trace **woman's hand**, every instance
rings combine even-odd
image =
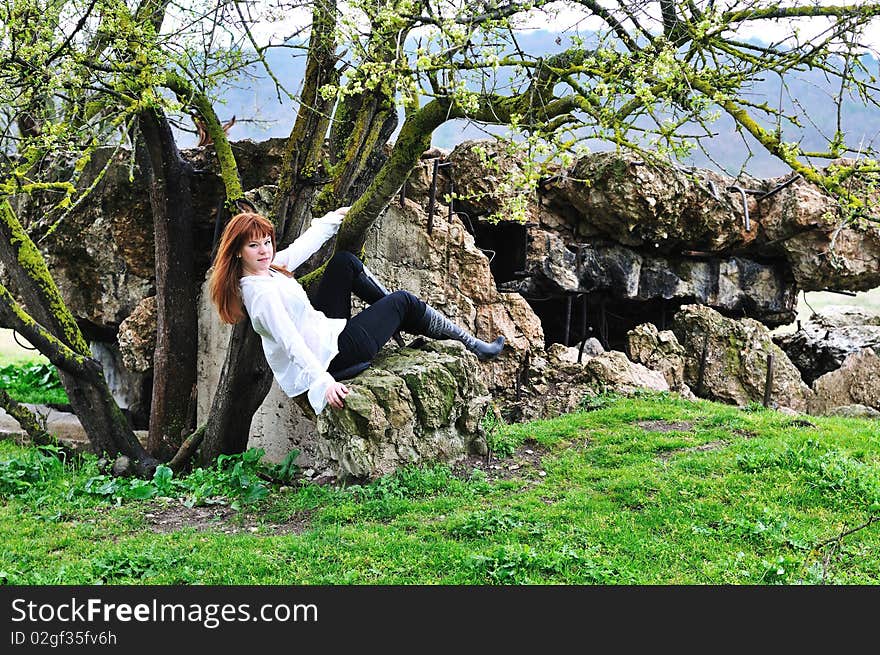
[[[338,214],[344,217],[349,211],[351,207],[349,206],[344,206],[346,207],[341,207],[333,211]]]
[[[337,409],[343,409],[344,399],[349,392],[347,386],[339,382],[335,382],[328,386],[325,392],[325,398],[331,406]]]

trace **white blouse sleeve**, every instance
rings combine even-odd
[[[326,388],[336,381],[320,363],[303,339],[296,326],[284,309],[279,293],[274,289],[270,289],[255,297],[249,310],[253,327],[258,334],[269,337],[281,345],[290,360],[297,363],[307,375],[309,387],[307,396],[310,404],[318,415],[327,403],[325,396]]]
[[[304,262],[325,243],[338,232],[340,226],[344,216],[336,211],[332,211],[321,217],[313,220],[309,228],[302,234],[287,248],[278,252],[273,260],[274,264],[285,267],[288,271],[293,271]]]

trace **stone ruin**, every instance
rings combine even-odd
[[[595,153],[543,181],[528,203],[526,223],[485,220],[503,208],[503,176],[522,163],[486,142],[465,142],[450,152],[429,152],[367,238],[366,261],[389,288],[407,288],[485,339],[504,333],[508,346],[498,359],[481,363],[454,342],[425,342],[407,334],[411,348],[388,344],[371,369],[354,379],[346,409],[315,417],[304,402],[292,402],[275,385],[253,419],[250,445],[264,448],[270,460],[279,461],[293,448],[301,451],[297,462],[316,478],[370,478],[425,458],[452,461],[469,452],[487,452],[481,419],[491,410],[512,421],[547,417],[574,410],[596,392],[655,389],[742,405],[757,402],[801,412],[868,415],[880,409],[879,316],[821,315],[787,336],[772,335],[771,328],[794,323],[797,294],[802,290],[866,290],[880,285],[880,231],[874,223],[842,223],[834,200],[798,177],[758,180],[662,164],[619,153]],[[97,190],[99,201],[86,205],[61,226],[44,246],[53,274],[104,365],[118,399],[136,423],[147,420],[155,324],[152,237],[145,185],[138,175],[129,181],[124,153],[108,154],[91,162],[96,171],[109,156],[117,157]],[[221,187],[210,146],[183,153],[198,167],[210,172],[195,179],[197,274],[204,280],[209,264]],[[283,140],[235,143],[248,197],[259,210],[271,208]],[[203,422],[222,366],[228,335],[203,292],[200,308],[198,415]],[[39,221],[39,207],[21,206],[22,214]]]

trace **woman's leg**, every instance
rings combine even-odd
[[[422,335],[437,339],[454,339],[461,342],[481,360],[491,359],[501,353],[506,339],[501,335],[491,344],[479,339],[451,321],[408,291],[397,291],[379,300],[349,320],[338,340],[340,351],[327,368],[331,374],[372,361],[383,345],[399,330]]]
[[[427,307],[425,303],[407,291],[396,291],[378,300],[350,319],[338,339],[340,350],[327,369],[332,374],[360,363],[372,361],[380,349],[401,329],[417,335]]]
[[[353,283],[363,266],[356,256],[349,252],[341,251],[334,254],[327,264],[312,301],[313,307],[322,312],[329,318],[351,318],[351,296],[353,289]]]
[[[339,251],[329,260],[312,302],[313,307],[331,318],[351,318],[351,294],[354,293],[358,298],[371,305],[390,293],[355,255],[346,251]]]

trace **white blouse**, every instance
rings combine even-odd
[[[308,401],[318,415],[326,405],[325,390],[335,380],[326,369],[339,350],[337,340],[346,323],[346,319],[332,319],[312,307],[304,290],[296,280],[271,270],[269,275],[243,276],[240,280],[242,299],[255,331],[260,335],[265,356],[279,386],[291,398],[308,390]],[[344,215],[329,211],[325,216],[313,220],[310,227],[288,247],[275,255],[273,263],[294,271],[338,231]]]

